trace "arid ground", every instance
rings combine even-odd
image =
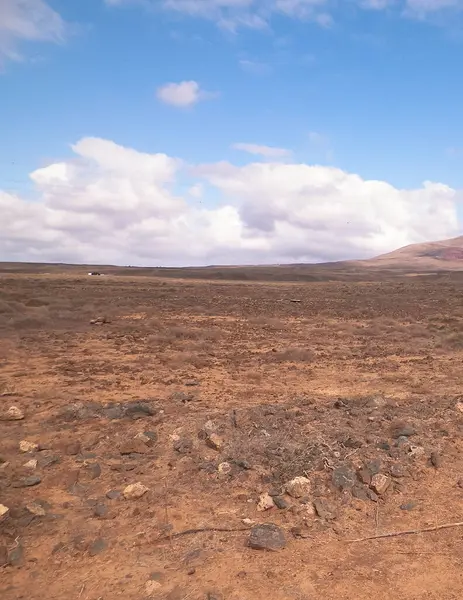
[[[4,600],[144,600],[149,598],[175,600],[447,600],[463,598],[463,527],[456,525],[463,520],[463,279],[458,273],[439,276],[391,278],[383,281],[239,282],[183,280],[148,277],[2,273],[0,277],[0,503],[8,508],[0,523],[0,597]],[[279,542],[276,552],[249,547],[249,536],[264,535],[257,525],[270,523],[278,527],[263,545]],[[410,530],[416,533],[373,539],[367,537]],[[297,493],[290,482],[296,477],[304,478]],[[449,523],[452,527],[425,531]]]

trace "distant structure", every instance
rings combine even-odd
[[[91,276],[100,276],[103,275],[99,272],[89,272],[88,275]]]

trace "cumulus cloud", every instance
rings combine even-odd
[[[459,192],[443,184],[427,182],[417,189],[401,190],[383,181],[367,181],[356,175],[331,167],[278,163],[251,163],[240,167],[226,162],[192,166],[168,155],[143,153],[100,138],[83,138],[73,145],[74,157],[39,169],[31,173],[39,198],[33,202],[0,190],[0,252],[4,260],[22,260],[154,265],[230,264],[322,261],[372,256],[409,243],[450,237],[458,234],[457,204]],[[185,198],[178,194],[178,189],[186,189]]]
[[[178,83],[168,83],[158,88],[156,92],[157,98],[164,103],[173,106],[183,108],[192,106],[202,100],[211,99],[217,95],[203,90],[202,90],[198,82],[194,81],[185,81]]]
[[[250,143],[236,143],[232,145],[232,148],[241,151],[254,155],[258,155],[262,156],[266,158],[272,158],[287,157],[291,155],[291,151],[287,149],[269,146]]]
[[[0,5],[0,66],[8,60],[23,60],[17,46],[22,42],[60,42],[64,40],[66,29],[66,25],[60,15],[55,11],[43,0],[1,0]]]

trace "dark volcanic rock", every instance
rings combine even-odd
[[[16,488],[20,488],[29,487],[35,486],[41,483],[41,479],[39,476],[35,475],[31,475],[31,476],[26,477],[17,481],[12,484],[12,487]]]
[[[92,557],[97,555],[104,551],[108,546],[107,542],[103,539],[102,538],[98,538],[93,542],[92,542],[89,548],[89,553]]]
[[[286,539],[283,530],[274,524],[262,524],[254,526],[251,530],[248,542],[248,546],[254,549],[274,551],[282,549],[286,546]]]
[[[401,421],[397,421],[392,424],[390,429],[391,435],[395,440],[401,436],[408,437],[415,435],[416,431],[414,427],[408,423]]]
[[[335,487],[341,490],[348,489],[352,489],[356,482],[356,476],[354,471],[350,467],[343,465],[333,470],[332,477],[332,481]]]

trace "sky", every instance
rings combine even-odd
[[[156,266],[314,262],[371,257],[411,243],[449,238],[463,234],[463,0],[0,0],[0,260]]]

